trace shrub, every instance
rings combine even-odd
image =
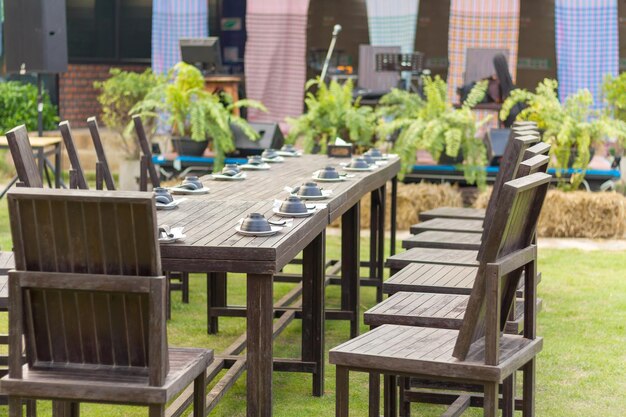
[[[38,122],[37,101],[38,91],[35,85],[23,83],[16,81],[11,81],[7,82],[0,82],[0,130],[3,134],[7,131],[21,124],[25,124],[27,129],[34,132],[38,129]],[[44,90],[43,103],[44,101],[43,114],[43,126],[44,130],[51,130],[56,129],[59,119],[57,115],[57,108],[51,104],[49,95]]]

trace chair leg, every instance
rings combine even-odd
[[[193,417],[205,417],[206,409],[206,397],[205,393],[206,387],[206,372],[203,370],[199,376],[194,380]]]
[[[499,401],[498,392],[499,384],[494,382],[484,384],[484,417],[497,417],[499,410]]]
[[[369,417],[380,417],[380,374],[375,372],[369,372]]]
[[[182,298],[182,302],[186,304],[189,304],[189,273],[187,272],[181,272],[181,276]]]
[[[9,417],[22,417],[22,401],[20,397],[16,397],[10,396],[7,398],[8,404]]]
[[[80,413],[80,408],[78,402],[63,401],[53,401],[52,408],[52,413],[53,417],[79,417]]]
[[[503,417],[514,417],[515,411],[516,382],[516,377],[515,372],[503,381],[502,404],[502,413]]]
[[[535,415],[535,359],[532,359],[522,368],[523,372],[523,391],[522,400],[523,398],[522,413],[523,417],[534,417]]]
[[[394,375],[384,375],[384,417],[397,417],[398,413],[397,400],[397,377]]]
[[[338,365],[336,368],[336,417],[349,417],[349,369]]]
[[[149,417],[165,417],[165,405],[161,404],[158,404],[154,405],[149,405]]]
[[[36,417],[37,413],[37,405],[36,400],[27,400],[26,403],[26,411],[27,417]]]

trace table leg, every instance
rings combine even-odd
[[[369,279],[376,279],[376,272],[378,249],[377,251],[378,243],[378,226],[380,202],[379,189],[372,191],[370,197],[371,202],[370,207],[370,236],[369,259]]]
[[[317,370],[313,375],[313,385],[312,390],[314,396],[322,396],[324,391],[324,311],[325,247],[325,230],[304,249],[303,256],[302,320],[302,361],[316,362]]]
[[[379,281],[377,284],[377,302],[382,302],[383,295],[382,288],[384,277],[384,264],[385,232],[386,202],[386,185],[383,185],[380,189],[378,217],[378,241],[376,263],[376,275]]]
[[[273,324],[273,275],[247,274],[247,281],[247,408],[247,417],[270,417],[272,413],[272,392],[273,348],[272,344]]]
[[[397,189],[398,181],[397,176],[392,178],[391,200],[390,215],[390,256],[393,256],[396,252],[396,228],[397,206]]]
[[[227,296],[226,273],[219,272],[221,273],[211,273],[207,274],[207,334],[216,334],[219,330],[219,322],[218,324],[219,317],[212,316],[211,311],[211,307],[225,307],[227,302]]]
[[[353,207],[343,214],[341,224],[342,229],[341,258],[341,309],[351,311],[354,315],[351,321],[350,330],[350,337],[353,338],[359,334],[359,321],[360,285],[359,281],[360,269],[360,206],[357,202]]]

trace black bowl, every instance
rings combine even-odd
[[[299,197],[295,196],[289,196],[282,202],[279,209],[281,213],[297,214],[306,213],[307,209],[306,205]]]
[[[237,164],[225,164],[223,170],[232,170],[238,173],[239,172],[241,171],[239,165]]]
[[[285,152],[296,153],[297,151],[293,144],[285,144],[281,149],[281,151]]]
[[[331,166],[327,166],[318,172],[318,178],[327,179],[338,179],[340,176],[336,169],[335,168]]]
[[[254,155],[249,157],[247,163],[250,165],[259,165],[263,164],[263,161],[261,156],[259,155]]]
[[[274,149],[265,149],[262,154],[262,158],[271,159],[278,157],[277,151]]]
[[[186,176],[182,183],[182,186],[187,186],[185,187],[194,190],[202,189],[203,188],[203,184],[202,183],[197,176]]]
[[[306,182],[299,187],[297,194],[299,196],[311,197],[315,197],[322,196],[322,189],[314,182]]]
[[[155,197],[155,201],[162,204],[168,204],[174,201],[172,196],[166,188],[160,187],[155,187],[153,190]]]
[[[267,220],[262,214],[258,213],[250,213],[246,217],[241,224],[241,230],[248,232],[266,232],[271,231],[271,226]]]
[[[382,153],[379,149],[375,148],[372,148],[367,151],[367,152],[372,158],[379,159],[383,158],[383,154]]]
[[[361,156],[361,158],[364,160],[370,165],[376,164],[375,163],[375,159],[370,154],[366,153]]]
[[[362,158],[358,157],[359,158],[353,158],[348,166],[350,168],[361,169],[365,169],[370,167],[370,164],[366,163],[368,162]]]

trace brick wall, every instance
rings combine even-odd
[[[146,65],[117,65],[95,64],[69,64],[67,72],[63,73],[59,76],[59,108],[61,120],[69,120],[72,126],[77,128],[86,126],[86,120],[88,117],[100,114],[100,106],[97,100],[98,91],[93,88],[93,82],[108,79],[110,68],[117,67],[127,71],[136,71],[140,72],[144,71],[147,67]]]

